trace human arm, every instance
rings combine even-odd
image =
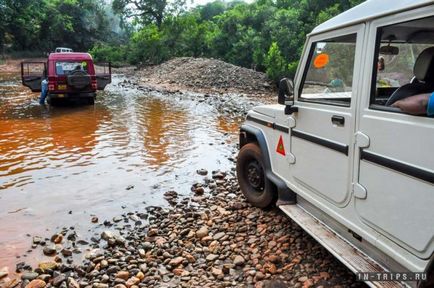
[[[400,108],[403,112],[415,115],[427,115],[431,117],[434,116],[434,93],[428,93],[424,94],[420,94],[408,97],[404,99],[395,102],[392,106],[395,107]]]

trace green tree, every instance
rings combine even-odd
[[[265,58],[266,72],[268,76],[272,79],[277,81],[284,76],[287,72],[287,65],[282,55],[278,45],[275,41],[271,45]]]

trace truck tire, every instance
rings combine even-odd
[[[265,177],[264,162],[260,147],[254,143],[248,143],[241,148],[238,156],[236,168],[239,186],[242,192],[247,199],[254,207],[265,208],[271,205],[274,201],[275,195],[272,183],[267,179]]]

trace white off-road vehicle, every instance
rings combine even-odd
[[[237,171],[240,187],[247,199],[255,206],[265,207],[275,204],[350,269],[358,274],[359,279],[374,287],[434,287],[434,119],[424,115],[415,116],[403,112],[391,104],[416,94],[434,92],[434,1],[418,0],[369,0],[318,26],[308,36],[294,81],[284,80],[280,83],[278,104],[255,107],[248,115],[240,130],[240,148],[237,164]]]

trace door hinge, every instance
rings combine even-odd
[[[355,142],[357,147],[361,148],[365,148],[369,147],[370,143],[370,138],[365,134],[359,131],[355,133]]]
[[[355,198],[362,199],[366,199],[367,197],[367,192],[366,188],[359,183],[353,183],[353,191]]]

